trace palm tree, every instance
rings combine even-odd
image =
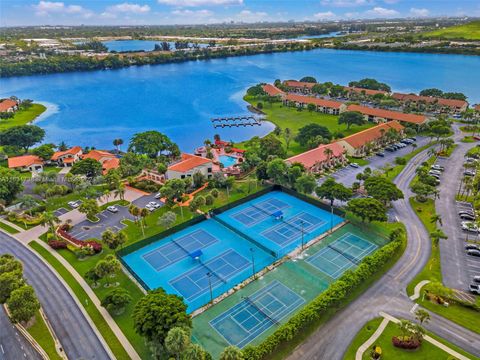
[[[422,309],[418,309],[415,313],[415,318],[419,321],[422,326],[424,322],[426,324],[429,322],[430,318],[430,316],[428,312]]]
[[[125,195],[126,191],[125,184],[123,183],[119,183],[118,186],[115,191],[115,197],[117,197],[118,196],[123,202]]]
[[[42,214],[42,216],[40,222],[43,225],[48,226],[50,232],[56,237],[55,229],[56,225],[60,223],[60,219],[51,211],[47,211]]]
[[[442,219],[440,215],[436,214],[435,214],[431,216],[430,221],[430,222],[435,224],[439,223],[441,227],[442,225],[443,227]]]
[[[120,146],[124,143],[122,138],[117,138],[113,140],[113,144],[116,148],[117,153],[119,153],[120,150]]]
[[[330,163],[331,156],[333,155],[333,150],[327,147],[327,148],[324,149],[324,154],[327,158],[327,163]]]

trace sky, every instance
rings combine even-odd
[[[65,0],[61,1],[51,0],[0,0],[0,26],[53,25],[157,25],[184,24],[206,24],[228,22],[244,22],[249,23],[267,21],[326,21],[346,19],[403,18],[409,17],[420,18],[438,16],[480,16],[480,0],[318,0],[125,0]]]

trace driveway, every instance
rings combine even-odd
[[[372,170],[379,169],[383,168],[387,163],[395,165],[395,157],[402,157],[414,151],[413,145],[409,145],[404,148],[393,152],[385,151],[385,157],[381,157],[377,155],[372,155],[366,159],[369,160],[369,164],[365,166],[361,166],[358,168],[354,168],[350,166],[347,166],[339,170],[333,174],[331,176],[339,182],[343,183],[346,186],[350,186],[356,181],[358,181],[355,176],[359,173],[362,173],[366,167],[370,167]],[[429,143],[429,138],[418,136],[416,141],[417,149]],[[324,181],[326,177],[320,179],[320,183]]]
[[[103,346],[97,335],[71,295],[69,291],[44,262],[32,251],[11,237],[3,233],[0,233],[0,254],[9,253],[13,255],[21,261],[24,267],[24,274],[29,283],[33,286],[45,312],[52,325],[55,332],[60,340],[69,359],[108,359],[110,358]],[[25,359],[25,357],[14,357],[13,359]],[[1,331],[3,334],[3,327]]]
[[[73,226],[69,233],[76,238],[80,240],[87,240],[92,238],[101,239],[101,235],[107,228],[111,228],[116,233],[126,226],[121,222],[126,219],[134,220],[133,216],[128,212],[128,207],[116,205],[118,211],[117,213],[113,213],[107,210],[105,210],[98,214],[99,222],[93,223],[88,220],[84,220]]]
[[[149,195],[145,195],[137,199],[132,202],[133,204],[140,208],[145,208],[146,205],[150,202],[155,202],[161,205],[162,206],[165,204],[159,200],[155,198],[155,194],[151,194]]]

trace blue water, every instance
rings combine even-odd
[[[235,157],[230,156],[226,155],[223,155],[219,156],[219,161],[222,163],[224,167],[229,167],[235,165],[237,162],[237,158]]]
[[[297,37],[295,38],[298,39],[315,39],[320,38],[335,37],[342,36],[340,32],[329,32],[329,33],[318,35],[305,35]]]
[[[154,51],[155,44],[159,44],[164,41],[158,40],[110,40],[112,41],[107,41],[101,42],[106,45],[109,51],[115,51],[119,52],[130,51]],[[171,49],[175,49],[175,42],[169,42]],[[206,47],[208,44],[199,44],[200,47]]]
[[[116,70],[59,74],[0,79],[0,97],[17,96],[51,104],[50,116],[43,116],[39,123],[47,132],[46,141],[57,143],[63,140],[72,145],[88,145],[100,148],[112,148],[112,139],[121,137],[126,143],[135,132],[156,129],[167,134],[185,151],[191,151],[216,133],[229,140],[240,141],[255,135],[263,136],[272,130],[273,126],[266,124],[256,127],[224,129],[213,129],[209,118],[216,116],[245,114],[247,109],[242,97],[248,87],[260,82],[271,82],[275,79],[300,78],[307,75],[315,76],[319,81],[331,81],[343,84],[366,77],[372,77],[391,85],[396,92],[417,92],[425,88],[435,87],[446,90],[463,92],[469,96],[470,103],[480,102],[480,57],[472,56],[377,52],[318,49],[313,51],[281,53],[161,65],[132,67]]]

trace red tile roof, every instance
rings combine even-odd
[[[407,122],[416,124],[420,124],[424,123],[427,119],[427,117],[423,115],[409,114],[393,111],[367,107],[359,105],[349,105],[346,111],[356,111],[366,115],[382,118],[389,120],[394,120]]]
[[[368,95],[374,95],[379,94],[386,95],[389,93],[386,91],[378,90],[366,89],[362,88],[352,87],[345,86],[344,89],[350,92],[364,93]]]
[[[74,155],[79,154],[82,150],[83,149],[79,146],[75,146],[71,148],[64,151],[59,151],[54,153],[51,159],[51,160],[55,161],[59,159],[61,157],[65,155]]]
[[[10,168],[27,167],[35,164],[42,165],[43,165],[43,160],[39,157],[35,155],[23,155],[25,156],[20,156],[16,157],[8,158],[8,167]]]
[[[213,162],[209,159],[198,156],[185,153],[182,153],[181,157],[181,161],[172,165],[168,167],[168,170],[179,172],[186,172],[204,164],[212,163]]]
[[[263,90],[270,96],[280,96],[285,94],[284,92],[275,86],[271,84],[266,84],[262,86]]]
[[[120,159],[116,158],[112,158],[105,160],[102,164],[102,172],[104,175],[108,173],[110,170],[118,168],[120,165]]]
[[[230,142],[221,140],[215,140],[215,145],[222,146],[230,146],[231,144]]]
[[[477,111],[480,111],[480,104],[476,104],[478,105],[475,105],[474,109]]]
[[[113,154],[106,151],[100,150],[92,150],[88,153],[83,155],[83,159],[85,159],[89,158],[94,159],[98,161],[103,158],[115,158],[117,157]]]
[[[287,94],[285,98],[285,100],[301,103],[306,104],[313,104],[315,105],[324,107],[329,108],[339,109],[343,104],[343,103],[336,101],[317,98],[293,94]]]
[[[396,121],[392,121],[380,124],[371,128],[367,129],[346,137],[337,141],[345,141],[348,143],[354,148],[358,148],[366,144],[382,137],[382,133],[386,133],[389,129],[393,129],[397,131],[400,131],[404,129],[404,127]]]
[[[312,87],[316,85],[316,83],[302,82],[294,80],[288,80],[283,83],[288,87],[295,88],[304,88],[311,89]]]
[[[318,147],[295,156],[291,157],[286,160],[290,163],[294,163],[296,162],[301,163],[308,169],[312,167],[317,163],[326,161],[329,157],[325,154],[325,150],[328,149],[332,150],[331,157],[337,157],[341,156],[344,152],[343,147],[339,143],[335,142],[330,144],[325,145],[321,145]]]
[[[454,107],[462,108],[468,104],[467,102],[463,100],[449,99],[433,97],[416,95],[417,94],[411,94],[395,93],[391,95],[395,99],[403,102],[406,101],[418,102],[433,103],[437,102],[439,104],[443,106]]]
[[[231,148],[232,152],[243,153],[247,152],[246,151],[242,149],[235,148]]]
[[[9,99],[6,99],[1,102],[0,103],[0,112],[5,112],[9,110],[11,108],[17,105],[17,102],[13,100]]]

